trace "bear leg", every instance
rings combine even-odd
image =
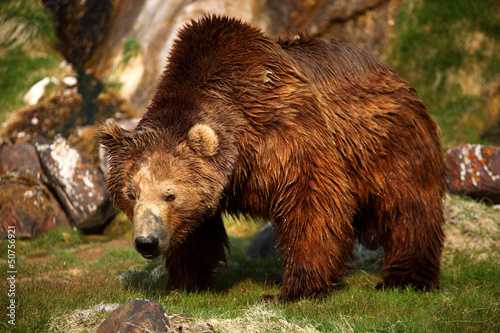
[[[177,245],[167,256],[166,261],[166,266],[168,273],[167,290],[177,290],[198,291],[207,289],[211,281],[214,269],[222,262],[225,262],[225,250],[229,246],[226,232],[223,223],[222,217],[218,214],[205,221],[186,238],[182,243]]]
[[[442,207],[442,200],[439,194],[424,201],[400,200],[400,205],[381,215],[381,221],[378,232],[385,254],[385,259],[383,271],[383,283],[377,286],[378,289],[385,287],[398,287],[402,288],[410,286],[418,290],[426,291],[439,288],[439,278],[442,248],[445,236],[443,231],[444,219]]]
[[[315,224],[303,223],[299,234],[293,235],[285,232],[285,237],[279,236],[284,259],[284,270],[283,283],[277,298],[281,301],[293,301],[303,297],[320,297],[329,293],[340,285],[342,276],[351,269],[347,261],[352,257],[354,241],[354,232],[348,223],[346,229],[339,233],[343,237],[338,237],[331,228],[322,228]]]

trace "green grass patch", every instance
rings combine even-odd
[[[57,53],[53,52],[38,56],[31,56],[22,52],[10,52],[0,57],[0,88],[2,92],[0,95],[0,122],[3,122],[9,113],[19,108],[24,104],[23,97],[34,84],[47,76],[53,75],[60,70],[58,66],[62,59]]]
[[[23,97],[34,84],[46,76],[56,75],[63,71],[57,66],[64,60],[55,50],[56,40],[50,15],[44,10],[41,1],[17,0],[5,0],[0,3],[0,113],[0,123],[4,121],[7,115],[24,104]]]
[[[16,239],[16,253],[22,257],[27,256],[33,258],[44,256],[46,256],[55,250],[60,249],[73,247],[79,245],[82,241],[82,235],[80,232],[68,227],[61,226],[42,234],[35,238],[31,239]],[[1,253],[7,253],[7,249],[8,243],[2,240],[0,243],[0,249]]]
[[[497,55],[500,51],[500,21],[497,16],[500,9],[498,1],[491,0],[477,1],[463,0],[459,1],[451,0],[435,1],[429,0],[419,1],[409,0],[403,2],[397,19],[395,35],[387,46],[385,60],[414,86],[442,130],[443,139],[445,147],[464,142],[478,142],[481,132],[494,120],[487,112],[487,90],[492,81],[499,78],[500,70],[500,59]]]
[[[38,253],[45,254],[49,251],[53,251],[57,249],[73,247],[80,244],[82,241],[82,234],[78,231],[70,227],[61,226],[44,233],[32,240],[21,240],[22,254],[36,256]]]
[[[49,45],[55,41],[55,36],[51,19],[44,9],[41,1],[17,0],[3,0],[0,6],[0,22],[3,22],[0,26],[0,46],[3,51],[17,50],[29,53],[45,51]]]

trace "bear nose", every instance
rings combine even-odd
[[[148,235],[147,237],[142,236],[136,237],[135,242],[136,249],[146,258],[151,258],[155,256],[158,249],[158,245],[159,243],[158,238],[152,235]]]

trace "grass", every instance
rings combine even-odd
[[[47,42],[54,41],[54,36],[51,18],[43,9],[42,1],[3,0],[1,5],[0,18],[1,25],[0,28],[0,44],[3,49],[8,51],[15,50],[22,51],[28,53],[38,52],[47,50]]]
[[[23,95],[37,82],[47,76],[56,75],[63,71],[57,66],[64,60],[55,49],[56,41],[50,16],[44,11],[41,1],[5,0],[0,5],[0,123],[4,121],[7,115],[23,105]]]
[[[385,61],[395,68],[418,92],[441,128],[445,147],[464,142],[479,142],[482,131],[494,121],[500,121],[500,114],[488,111],[488,90],[492,82],[499,79],[500,71],[500,37],[499,2],[494,0],[475,1],[467,0],[456,1],[452,0],[435,1],[429,0],[418,1],[414,0],[403,1],[399,14],[396,33],[386,48]]]
[[[491,206],[450,195],[446,204],[447,224],[446,231],[448,239],[443,257],[442,288],[439,292],[422,293],[411,290],[391,290],[377,291],[372,287],[381,280],[378,272],[358,270],[347,278],[344,288],[323,299],[306,299],[290,304],[267,303],[262,300],[261,295],[278,293],[282,273],[280,259],[250,260],[244,255],[250,241],[258,229],[258,224],[251,221],[241,222],[237,219],[225,217],[227,229],[233,246],[227,265],[217,271],[215,282],[210,291],[191,294],[180,292],[166,293],[165,288],[166,273],[161,260],[145,261],[133,248],[130,240],[123,236],[95,238],[81,235],[69,229],[60,228],[31,242],[17,239],[18,254],[17,259],[18,281],[16,287],[18,305],[16,331],[84,332],[89,331],[103,320],[110,311],[91,310],[101,304],[122,304],[131,299],[154,299],[160,302],[174,325],[223,332],[459,332],[496,332],[500,325],[500,296],[498,289],[500,282],[499,247],[500,213]],[[2,304],[7,304],[7,295],[3,292],[0,296]],[[0,310],[1,322],[7,317],[3,306]],[[2,261],[0,270],[7,271],[6,262]],[[1,330],[10,328],[0,323]]]

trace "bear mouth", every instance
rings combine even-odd
[[[154,259],[158,257],[159,255],[159,253],[141,253],[142,256],[146,259]]]

